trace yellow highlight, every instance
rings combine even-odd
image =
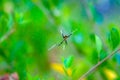
[[[113,79],[117,78],[117,74],[113,71],[109,69],[105,69],[104,72],[106,76],[108,79],[109,80],[115,80]]]
[[[60,73],[61,74],[65,75],[65,73],[63,65],[58,63],[51,63],[51,68],[56,71]],[[72,72],[70,68],[66,70],[66,71],[69,77],[70,75],[71,77]]]
[[[67,73],[70,77],[72,74],[72,72],[70,68],[67,69]]]

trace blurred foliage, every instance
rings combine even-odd
[[[63,0],[0,0],[0,75],[5,75],[3,74],[17,72],[19,76],[20,80],[77,80],[86,72],[93,66],[103,59],[108,55],[119,45],[120,37],[120,15],[119,17],[120,1],[118,0]],[[98,68],[92,73],[87,76],[84,80],[120,80],[120,52],[118,52],[111,58],[105,62]],[[59,44],[62,40],[62,37],[60,33],[61,29],[64,35],[68,35],[74,32],[71,36],[67,39],[68,43],[67,45],[63,43],[62,45],[54,47],[50,50],[47,50],[53,45]],[[74,31],[77,29],[76,33]]]

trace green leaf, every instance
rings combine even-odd
[[[69,58],[64,59],[64,64],[65,68],[67,68],[71,67],[72,63],[73,63],[74,57],[72,56],[67,57]]]
[[[99,54],[102,49],[102,42],[100,38],[96,35],[95,35],[96,47]]]
[[[108,38],[111,46],[112,46],[112,49],[114,49],[118,46],[119,42],[120,37],[119,39],[119,33],[117,29],[116,28],[112,28],[110,31]]]

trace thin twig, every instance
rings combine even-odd
[[[92,72],[104,62],[114,55],[116,52],[120,51],[120,46],[117,48],[110,54],[105,58],[98,63],[89,70],[78,79],[81,80],[91,73]]]
[[[0,43],[1,43],[9,37],[9,36],[16,30],[12,29],[11,30],[7,32],[4,36],[0,38]]]

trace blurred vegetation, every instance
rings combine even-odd
[[[19,76],[20,80],[77,80],[86,72],[93,66],[103,59],[108,55],[119,45],[120,37],[120,10],[119,12],[120,6],[120,0],[0,0],[0,75],[5,75],[3,74],[17,72]],[[120,52],[117,52],[114,56],[105,62],[92,73],[91,73],[83,80],[120,80]],[[57,46],[49,50],[48,50],[52,45],[57,44],[62,41],[62,37],[59,31],[63,30],[63,33],[67,35],[77,29],[77,31],[68,39],[68,43],[67,45],[63,43],[59,47]]]

